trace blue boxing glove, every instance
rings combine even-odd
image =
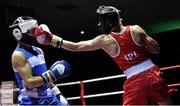
[[[41,75],[43,79],[46,83],[50,82],[54,82],[61,78],[63,78],[69,76],[71,74],[71,70],[70,66],[68,62],[64,60],[60,60],[62,61],[58,61],[53,64],[50,68],[51,69],[45,72]]]
[[[64,60],[60,60],[62,61],[58,61],[53,64],[50,68],[50,70],[54,75],[56,79],[57,81],[57,79],[66,77],[70,75],[71,74],[71,70],[70,66],[68,62]]]

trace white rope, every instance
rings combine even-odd
[[[125,77],[125,75],[123,74],[119,75],[117,75],[105,77],[98,78],[86,80],[83,81],[83,83],[87,83],[92,82],[100,81],[112,79]],[[60,84],[56,84],[56,86],[62,86],[73,85],[80,84],[80,81],[76,81],[74,82],[64,83]]]
[[[83,81],[83,83],[87,83],[92,82],[100,81],[112,79],[125,77],[125,75],[123,74],[119,74],[121,75],[117,75],[105,77],[98,78],[86,80]],[[62,86],[73,85],[80,84],[80,81],[76,81],[74,82],[63,83],[61,84],[56,84],[56,86]],[[14,91],[18,91],[20,89],[17,88],[15,89],[14,90]]]
[[[88,98],[99,97],[105,96],[114,95],[123,94],[125,92],[123,91],[116,91],[114,92],[103,93],[97,94],[88,95],[84,96],[84,98]],[[70,97],[66,99],[68,100],[73,100],[80,99],[80,96],[75,96],[77,97]]]

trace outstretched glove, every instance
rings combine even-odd
[[[52,40],[53,35],[51,33],[47,25],[43,24],[41,24],[41,25],[35,28],[34,33],[35,34],[33,34],[36,40],[39,44],[46,45],[50,45]]]

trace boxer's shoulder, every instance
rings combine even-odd
[[[26,56],[24,55],[25,54],[20,51],[14,51],[12,54],[12,59],[11,57],[12,65],[18,66],[23,64],[26,63],[27,59],[26,61]]]

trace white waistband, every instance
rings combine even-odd
[[[47,95],[39,96],[37,91],[35,90],[36,91],[32,90],[32,91],[24,89],[21,90],[21,94],[19,95],[24,96],[26,96],[34,98],[43,98],[48,97],[51,93],[51,91],[49,87],[48,89],[43,92],[39,92],[39,93],[43,93],[42,94],[47,92]]]
[[[127,79],[131,78],[131,77],[140,73],[149,69],[154,66],[154,63],[149,59],[146,60],[140,63],[133,66],[132,66],[124,71],[125,76],[126,74]]]

